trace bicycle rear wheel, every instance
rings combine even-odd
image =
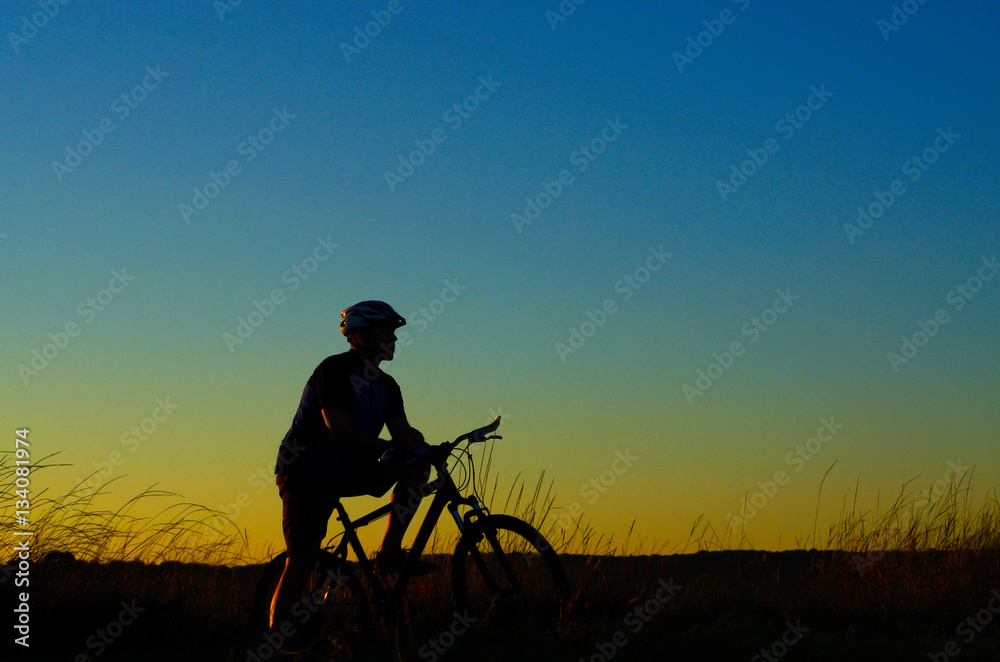
[[[490,515],[474,521],[467,527],[454,553],[452,569],[455,598],[460,610],[469,610],[470,616],[517,626],[527,626],[550,630],[559,620],[569,597],[569,585],[558,555],[539,532],[524,521],[505,515]]]
[[[295,642],[295,649],[312,648],[322,637],[341,638],[349,632],[367,624],[370,614],[367,597],[359,581],[347,564],[329,551],[323,550],[288,618],[284,623],[275,623],[273,629],[269,626],[271,602],[285,566],[286,552],[273,559],[264,570],[255,590],[252,611],[253,638],[262,645],[278,649],[289,639]]]

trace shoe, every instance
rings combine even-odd
[[[376,554],[375,561],[375,565],[378,572],[383,575],[390,574],[399,573],[405,564],[409,554],[408,550],[401,550],[388,554],[380,551]],[[432,573],[436,571],[437,567],[436,563],[420,560],[418,560],[414,566],[411,576],[420,576]]]

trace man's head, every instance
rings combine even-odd
[[[396,328],[405,325],[406,321],[389,305],[381,301],[371,300],[361,302],[349,307],[341,312],[340,330],[350,343],[351,347],[379,360],[392,360],[396,337],[394,332]]]

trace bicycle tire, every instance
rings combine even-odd
[[[561,617],[569,598],[570,588],[563,566],[556,552],[536,529],[522,520],[506,515],[490,515],[473,521],[465,530],[455,550],[452,565],[453,590],[458,608],[474,617],[517,626],[532,626],[547,630],[555,626]]]
[[[324,635],[335,638],[340,638],[350,631],[367,624],[370,614],[368,600],[360,582],[346,563],[329,551],[322,549],[314,571],[307,581],[299,601],[293,610],[285,630],[280,627],[275,628],[267,644],[280,649],[281,644],[275,644],[278,638],[284,639],[288,634],[288,624],[294,633],[303,628],[298,641],[306,640],[305,648],[314,646]],[[255,588],[252,609],[252,623],[255,640],[272,630],[269,625],[271,601],[285,566],[287,554],[281,553],[269,562]]]

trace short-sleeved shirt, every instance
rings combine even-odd
[[[353,349],[346,352],[328,357],[320,363],[304,387],[299,405],[290,428],[281,443],[274,474],[287,474],[303,471],[322,474],[332,477],[350,475],[353,469],[377,459],[378,455],[341,446],[331,438],[322,415],[323,408],[337,409],[347,412],[350,423],[368,435],[379,436],[386,422],[405,415],[400,389],[393,378],[363,359],[360,353]]]

